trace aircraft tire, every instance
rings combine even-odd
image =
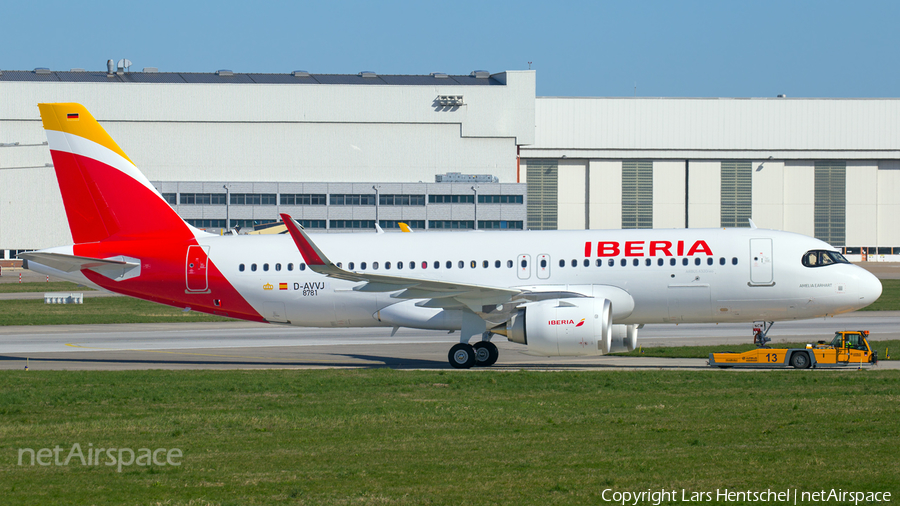
[[[465,343],[460,343],[453,346],[450,351],[448,357],[451,366],[457,369],[468,369],[472,367],[476,364],[476,352],[473,346]]]
[[[800,351],[792,354],[790,362],[793,367],[797,369],[805,369],[810,367],[810,363],[809,355],[805,352]]]
[[[476,362],[475,366],[480,367],[488,367],[495,364],[499,356],[499,351],[496,345],[488,341],[480,341],[473,346],[475,351],[476,358]]]

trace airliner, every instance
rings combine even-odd
[[[779,321],[829,316],[859,309],[876,301],[883,289],[877,277],[850,263],[835,248],[822,241],[794,233],[756,228],[541,231],[489,231],[347,234],[310,234],[286,213],[280,215],[289,232],[283,235],[213,235],[185,223],[83,105],[71,103],[38,104],[74,244],[20,254],[31,270],[125,295],[190,310],[257,322],[312,327],[407,328],[458,331],[460,339],[449,351],[448,360],[455,369],[494,365],[500,352],[490,339],[497,334],[523,346],[523,353],[545,356],[593,356],[636,349],[638,329],[645,324]]]

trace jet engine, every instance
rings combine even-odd
[[[612,325],[612,304],[608,299],[588,298],[573,298],[571,299],[552,299],[525,304],[504,325],[493,328],[492,332],[506,336],[508,340],[528,346],[528,354],[544,356],[593,356],[635,350],[637,339],[637,329],[635,325]]]

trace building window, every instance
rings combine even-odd
[[[486,221],[478,220],[478,229],[499,229],[504,230],[508,229],[521,230],[523,229],[523,221],[512,221],[498,220],[492,221],[488,220]]]
[[[272,219],[266,220],[246,220],[230,219],[231,228],[254,228],[261,225],[271,225],[269,226],[277,225],[277,221]]]
[[[556,230],[558,217],[558,163],[554,160],[532,160],[526,160],[527,170],[527,214],[528,230]]]
[[[752,214],[752,173],[750,161],[721,161],[720,204],[720,222],[722,227],[749,227],[749,220]]]
[[[652,215],[653,211],[653,170],[652,161],[623,161],[622,168],[622,229],[650,229],[653,225]]]
[[[262,194],[240,193],[232,193],[230,196],[230,204],[235,205],[276,205],[276,194]]]
[[[473,204],[475,201],[474,194],[472,195],[429,195],[429,203],[436,204],[444,203],[447,204],[452,203]]]
[[[846,182],[846,162],[828,161],[830,162],[815,162],[815,194],[814,215],[815,237],[828,243],[833,246],[845,246]]]
[[[375,194],[330,194],[330,205],[345,205],[350,206],[352,205],[357,206],[362,205],[364,206],[375,205]]]
[[[280,205],[326,205],[326,198],[325,194],[280,194]]]
[[[374,220],[329,220],[329,228],[334,229],[374,229]]]
[[[185,220],[188,224],[197,228],[225,228],[225,219],[189,219]]]
[[[386,206],[425,206],[425,195],[405,195],[383,194],[379,196],[379,205]]]
[[[474,229],[474,221],[470,220],[429,220],[428,225],[428,229]]]
[[[524,195],[478,195],[478,204],[522,204],[524,200]]]
[[[162,193],[161,195],[166,202],[171,205],[176,205],[177,203],[177,197],[176,193]]]
[[[425,220],[379,220],[379,225],[384,229],[399,229],[399,223],[405,223],[412,229],[425,229]]]
[[[185,205],[225,205],[226,202],[224,193],[180,193],[180,204]]]

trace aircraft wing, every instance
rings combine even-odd
[[[491,312],[486,306],[494,306],[505,303],[522,294],[520,290],[506,288],[431,280],[389,275],[374,274],[348,271],[336,266],[326,256],[310,239],[304,230],[288,214],[280,214],[308,267],[315,272],[334,278],[365,283],[354,290],[369,292],[399,292],[391,296],[400,299],[431,299],[422,305],[428,307],[466,307],[475,312]]]

